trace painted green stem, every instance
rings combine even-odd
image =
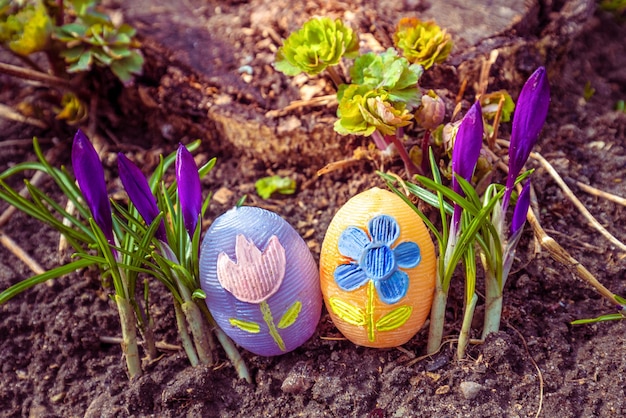
[[[286,351],[286,348],[284,342],[277,329],[274,323],[270,308],[266,301],[262,301],[260,304],[260,308],[263,316],[263,318],[269,328],[269,332],[279,347],[282,351]]]
[[[133,308],[129,300],[117,294],[115,296],[115,301],[119,312],[122,335],[122,350],[124,354],[130,379],[140,376],[142,372],[138,350],[137,338],[136,321]]]
[[[371,279],[367,286],[367,294],[366,317],[366,325],[368,333],[368,339],[371,343],[375,340],[375,334],[374,311],[374,296],[375,292],[374,283]]]
[[[457,359],[462,360],[465,355],[465,351],[469,341],[469,335],[471,327],[473,317],[475,309],[478,299],[477,295],[474,293],[469,303],[465,308],[464,317],[458,343],[457,350]]]

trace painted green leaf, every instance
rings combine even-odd
[[[247,332],[255,334],[260,332],[260,325],[255,322],[242,320],[235,318],[230,318],[229,321],[231,325],[239,328]]]
[[[390,331],[398,328],[405,324],[410,317],[412,312],[412,306],[405,305],[397,308],[388,313],[379,319],[376,323],[376,329],[379,331]]]
[[[296,301],[291,305],[283,315],[279,322],[277,326],[279,329],[283,329],[287,328],[292,325],[297,319],[302,307],[302,303],[300,301]]]
[[[366,320],[365,313],[360,308],[343,301],[338,298],[330,298],[329,302],[331,310],[340,318],[346,322],[353,325],[360,326],[365,326]]]

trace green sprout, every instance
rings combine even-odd
[[[286,195],[295,193],[296,189],[296,181],[288,177],[283,177],[276,175],[259,179],[255,184],[257,193],[264,199],[269,199],[273,193],[278,193]]]
[[[338,65],[342,57],[353,59],[358,55],[359,43],[358,37],[353,30],[343,24],[341,20],[337,19],[333,21],[329,18],[324,17],[311,19],[305,23],[301,29],[291,34],[285,41],[283,46],[279,48],[274,65],[277,70],[291,76],[304,72],[310,75],[316,75],[328,68],[331,72],[332,66]]]
[[[394,42],[396,46],[410,62],[422,65],[427,70],[435,64],[445,61],[451,51],[453,45],[450,34],[443,30],[433,21],[423,22],[416,18],[403,18],[398,23],[394,37]]]
[[[583,89],[583,98],[585,102],[589,102],[596,92],[596,89],[592,86],[590,81],[587,81],[584,86]]]

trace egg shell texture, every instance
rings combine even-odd
[[[346,338],[356,344],[371,347],[386,348],[402,345],[414,336],[423,325],[430,312],[434,291],[436,271],[436,260],[433,242],[423,221],[401,198],[391,192],[374,187],[351,198],[337,213],[328,227],[321,251],[320,262],[320,281],[325,304],[334,323]]]
[[[216,219],[206,233],[201,246],[200,261],[200,284],[206,295],[206,303],[217,324],[239,345],[255,354],[269,356],[282,354],[293,350],[308,340],[315,331],[321,315],[322,298],[319,285],[319,271],[306,243],[288,223],[275,213],[261,208],[244,206],[232,209]]]

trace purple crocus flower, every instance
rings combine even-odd
[[[71,159],[75,177],[78,183],[80,189],[96,223],[102,231],[110,245],[115,245],[113,234],[111,206],[107,192],[103,168],[99,156],[91,143],[85,134],[79,129],[74,138],[71,154]]]
[[[139,168],[135,165],[122,153],[118,153],[118,169],[120,178],[130,200],[135,206],[147,225],[150,225],[160,212],[158,208],[156,200],[145,177]],[[162,219],[155,234],[156,238],[163,242],[167,242],[165,227]]]
[[[515,236],[521,229],[524,225],[526,220],[528,210],[530,203],[530,186],[531,182],[529,179],[524,185],[520,193],[516,204],[514,209],[513,216],[511,222],[510,228],[511,236]]]
[[[197,167],[193,157],[184,145],[179,144],[176,160],[176,175],[179,199],[185,227],[191,238],[193,236],[202,207],[202,201],[201,186]]]
[[[482,145],[483,133],[483,126],[482,113],[480,104],[477,100],[464,117],[458,129],[452,152],[452,189],[457,193],[463,195],[462,190],[456,178],[456,174],[470,182],[480,153]],[[460,219],[461,209],[458,205],[454,205],[453,224],[457,231]]]
[[[521,91],[514,114],[512,128],[509,151],[509,171],[506,183],[506,190],[503,202],[504,210],[508,205],[513,187],[516,179],[527,160],[545,122],[550,101],[550,89],[545,68],[540,66],[527,80]]]

